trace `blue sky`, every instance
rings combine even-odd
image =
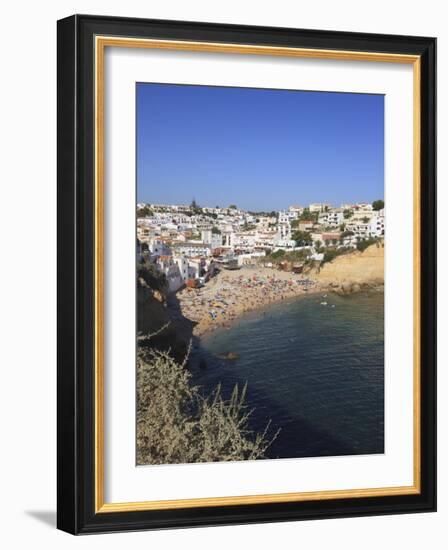
[[[200,206],[226,206],[234,204],[247,210],[279,210],[294,204],[307,205],[312,202],[329,202],[338,207],[342,202],[371,201],[384,197],[384,95],[294,91],[137,83],[137,198],[138,202],[189,204],[194,197]]]

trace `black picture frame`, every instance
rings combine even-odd
[[[58,128],[58,385],[57,416],[58,420],[57,527],[72,534],[299,520],[436,511],[436,150],[436,42],[435,38],[200,23],[78,15],[58,21]],[[93,43],[97,35],[269,46],[385,53],[420,56],[421,66],[421,134],[420,190],[421,242],[421,312],[420,316],[421,354],[421,390],[420,425],[421,489],[419,494],[363,497],[308,501],[199,507],[183,509],[149,510],[95,513],[95,464],[94,317],[95,301],[94,266],[95,256],[94,235],[95,227],[94,66]]]

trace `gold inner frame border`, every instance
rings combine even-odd
[[[100,513],[178,509],[186,508],[308,501],[418,494],[421,492],[421,434],[420,415],[421,399],[420,376],[421,372],[420,355],[420,287],[421,259],[420,178],[421,154],[420,132],[421,118],[421,65],[420,56],[399,54],[316,49],[238,44],[133,38],[109,36],[96,36],[94,44],[95,74],[95,215],[95,289],[95,352],[94,356],[95,442],[94,476],[95,480],[95,513]],[[114,47],[243,54],[337,60],[401,63],[413,64],[413,218],[414,222],[413,277],[414,320],[413,329],[414,340],[413,355],[413,474],[414,480],[413,485],[391,487],[250,495],[133,502],[105,503],[104,498],[104,202],[104,56],[106,47]]]

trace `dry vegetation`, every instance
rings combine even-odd
[[[260,434],[252,433],[248,427],[248,420],[251,412],[245,404],[246,386],[241,391],[236,385],[229,400],[223,399],[219,385],[210,396],[203,396],[198,387],[191,385],[191,375],[185,365],[177,362],[166,352],[140,346],[137,361],[137,464],[142,465],[245,460],[263,458],[266,450],[275,438],[278,432],[271,438],[267,437],[269,426]]]

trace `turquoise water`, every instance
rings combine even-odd
[[[202,386],[207,393],[221,382],[224,395],[228,396],[235,384],[248,383],[247,403],[254,411],[251,417],[251,428],[260,432],[271,419],[273,430],[281,428],[280,433],[268,451],[268,458],[278,458],[380,453],[384,452],[384,344],[383,293],[372,292],[343,297],[330,294],[325,298],[321,296],[310,296],[267,307],[242,317],[230,329],[217,331],[203,338],[200,347],[194,350],[191,363],[194,383]],[[221,359],[216,354],[235,352],[239,358],[232,361]]]

